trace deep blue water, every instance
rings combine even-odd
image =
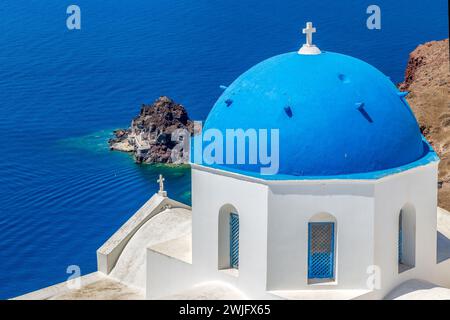
[[[143,102],[149,103],[160,95],[168,95],[186,106],[192,119],[204,119],[221,92],[219,85],[227,85],[241,73],[256,63],[276,54],[297,50],[305,40],[300,31],[306,21],[312,20],[319,30],[313,39],[322,50],[339,52],[358,57],[376,66],[396,82],[402,80],[409,52],[421,43],[448,37],[447,0],[421,1],[375,1],[382,8],[382,31],[370,31],[365,26],[367,6],[373,1],[322,1],[210,0],[183,1],[175,0],[111,0],[107,1],[79,0],[3,0],[0,4],[0,146],[2,154],[0,168],[0,298],[8,298],[65,280],[67,265],[78,264],[83,275],[96,270],[96,249],[158,189],[155,180],[159,173],[165,174],[170,197],[190,203],[190,170],[136,165],[128,155],[108,151],[106,141],[111,130],[128,124]],[[80,5],[82,13],[82,31],[69,31],[66,27],[66,7],[71,4]]]

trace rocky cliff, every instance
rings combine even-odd
[[[439,169],[439,205],[445,209],[450,210],[450,80],[449,57],[449,39],[430,42],[418,46],[410,55],[405,75],[405,80],[399,86],[400,90],[405,91],[411,91],[407,99],[417,118],[423,133],[441,158]]]
[[[185,130],[188,136],[192,134],[193,130],[193,123],[189,118],[185,108],[168,97],[162,96],[150,105],[142,105],[140,111],[139,115],[132,120],[131,125],[128,129],[119,129],[114,131],[114,138],[109,140],[110,149],[115,150],[128,152],[132,152],[137,163],[180,163],[185,155],[172,156],[175,148],[186,136],[175,137],[172,135],[177,129]]]

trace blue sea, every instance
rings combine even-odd
[[[150,103],[161,95],[167,95],[186,106],[191,119],[203,120],[221,93],[220,85],[228,85],[240,74],[259,61],[280,53],[297,50],[304,41],[301,31],[306,21],[313,21],[318,28],[313,40],[323,50],[339,52],[361,58],[379,68],[395,82],[402,81],[409,53],[419,44],[448,37],[447,1],[335,0],[326,1],[210,0],[183,1],[177,0],[114,0],[104,1],[82,0],[3,0],[0,4],[0,134],[0,298],[9,298],[66,280],[68,265],[80,265],[82,275],[96,270],[96,249],[157,190],[157,174],[165,174],[169,196],[190,204],[190,168],[169,168],[164,166],[136,165],[128,154],[109,151],[106,143],[113,129],[128,126],[142,103]],[[366,9],[372,3],[381,7],[382,30],[367,30],[366,25]],[[66,9],[71,3],[81,7],[81,30],[67,30],[66,25]]]

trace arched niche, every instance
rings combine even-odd
[[[232,204],[225,204],[219,209],[218,224],[218,269],[232,269],[230,268],[238,269],[239,261],[239,212]]]
[[[398,260],[398,268],[399,272],[402,272],[414,267],[415,267],[416,247],[416,211],[413,205],[408,203],[404,205],[398,214],[398,240],[397,244]]]

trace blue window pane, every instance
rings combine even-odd
[[[230,263],[232,268],[236,268],[237,269],[239,265],[239,217],[236,213],[231,213],[230,216]]]
[[[334,223],[330,222],[323,223],[309,223],[308,258],[308,277],[311,279],[320,279],[333,278],[334,274]]]

